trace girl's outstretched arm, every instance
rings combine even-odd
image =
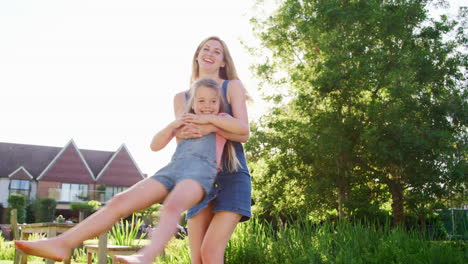
[[[167,126],[153,136],[150,146],[151,150],[154,151],[158,151],[164,148],[172,139],[175,135],[176,129],[184,125],[184,121],[180,119],[176,119]]]

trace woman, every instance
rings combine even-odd
[[[247,142],[250,133],[236,134],[227,132],[212,125],[189,125],[178,130],[176,136],[180,138],[193,138],[202,136],[212,132],[218,133],[227,139],[233,142],[236,151],[237,157],[241,163],[241,168],[234,172],[224,170],[217,175],[217,179],[210,194],[198,205],[190,209],[187,214],[192,264],[209,263],[223,263],[225,250],[228,242],[239,221],[247,221],[251,216],[251,180],[241,142]],[[193,57],[191,83],[201,78],[209,78],[215,80],[222,86],[226,102],[228,106],[225,112],[249,125],[246,103],[247,93],[237,75],[235,67],[226,44],[219,37],[209,37],[200,43]],[[174,111],[176,116],[180,116],[184,111],[188,92],[181,92],[174,97]]]
[[[15,244],[16,248],[28,254],[60,261],[68,259],[73,248],[78,247],[82,242],[106,231],[122,217],[140,210],[142,205],[148,205],[148,202],[164,202],[157,227],[152,231],[150,243],[133,255],[129,256],[116,256],[118,261],[128,264],[132,263],[151,264],[162,251],[175,232],[182,213],[189,208],[199,203],[211,191],[217,172],[225,163],[230,171],[235,171],[240,164],[236,156],[234,146],[223,137],[215,133],[211,133],[202,137],[182,140],[177,144],[176,150],[168,165],[162,168],[151,177],[144,180],[133,186],[128,190],[115,196],[102,208],[72,229],[58,236],[46,240],[30,241],[16,240]],[[150,146],[153,151],[161,150],[171,141],[177,128],[187,123],[206,124],[213,124],[225,130],[235,133],[248,133],[248,127],[243,121],[236,119],[225,113],[223,94],[216,81],[208,79],[199,79],[191,88],[192,94],[187,105],[186,113],[173,121],[154,136]]]

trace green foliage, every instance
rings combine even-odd
[[[253,219],[246,223],[238,226],[229,243],[226,252],[226,263],[340,263],[464,263],[464,242],[456,243],[436,243],[426,240],[419,232],[408,232],[398,228],[391,228],[388,222],[383,225],[366,222],[362,224],[354,224],[346,222],[316,224],[305,219],[299,219],[293,223],[277,227],[257,219]]]
[[[90,200],[92,201],[88,201],[87,204],[92,207],[92,211],[94,211],[98,210],[101,205],[101,202],[100,202],[96,200]]]
[[[14,260],[15,250],[13,242],[8,242],[2,237],[4,236],[0,236],[0,260],[5,260],[12,261]],[[75,248],[73,254],[73,258],[75,262],[82,263],[86,263],[87,261],[87,256],[86,252],[84,248]],[[28,256],[28,261],[31,263],[42,263],[43,259],[38,257]],[[33,239],[44,239],[42,238],[34,237],[36,238],[30,238]]]
[[[73,257],[73,262],[78,263],[88,263],[88,256],[86,250],[83,248],[75,248],[72,255]]]
[[[293,0],[281,2],[276,10],[263,19],[251,19],[261,46],[253,53],[265,54],[254,68],[267,94],[266,98],[274,107],[251,127],[252,135],[246,146],[253,176],[255,207],[256,214],[267,219],[281,218],[296,211],[310,212],[310,217],[321,220],[337,215],[341,218],[371,216],[385,219],[387,202],[390,198],[394,223],[403,223],[405,209],[413,212],[421,219],[434,208],[435,201],[453,197],[461,192],[466,184],[462,171],[466,166],[466,126],[468,120],[465,109],[467,104],[466,79],[462,71],[468,58],[461,48],[467,40],[463,28],[445,17],[437,21],[427,18],[426,1],[340,1]],[[456,38],[447,38],[447,34],[455,34]]]
[[[445,263],[465,263],[466,241],[431,241],[419,232],[407,231],[400,228],[391,228],[389,223],[382,225],[366,221],[361,224],[345,222],[316,224],[304,218],[300,218],[296,221],[287,224],[276,226],[255,218],[250,221],[239,225],[232,236],[227,247],[225,257],[225,263],[283,263],[287,264],[306,263],[424,263],[432,264]],[[190,262],[190,253],[188,249],[188,239],[182,240],[175,239],[170,241],[166,250],[166,255],[158,258],[158,263],[174,264]],[[0,236],[0,259],[13,260],[13,243],[6,243]],[[82,251],[75,252],[77,262],[85,262],[85,256]]]
[[[95,206],[96,205],[90,204],[87,202],[73,202],[69,204],[71,205],[70,206],[71,210],[76,211],[89,212],[87,213],[95,211],[94,210]]]
[[[173,239],[168,242],[167,248],[166,246],[165,250],[165,254],[158,257],[156,261],[158,263],[164,263],[168,264],[169,263],[173,264],[184,263],[191,263],[190,256],[190,252],[189,248],[188,239]]]
[[[131,221],[126,220],[122,219],[111,229],[110,234],[110,239],[112,242],[112,244],[124,246],[135,246],[140,244],[142,238],[138,235],[138,231],[143,223],[142,219],[136,218],[133,213],[132,216]]]
[[[13,194],[9,196],[8,201],[9,207],[7,219],[8,223],[10,220],[10,213],[12,209],[17,209],[17,222],[21,224],[25,222],[26,218],[26,197],[22,195],[14,194]]]
[[[468,210],[464,209],[448,209],[439,211],[440,217],[443,222],[445,229],[447,233],[447,238],[454,240],[460,239],[464,240],[468,240]]]
[[[31,200],[27,199],[26,214],[26,218],[25,222],[28,223],[35,223],[36,221],[36,211],[35,213],[36,200]]]
[[[56,219],[55,218],[55,214],[56,210],[57,202],[55,199],[51,198],[39,198],[41,199],[37,199],[34,203],[35,219],[36,222],[51,222]]]
[[[4,238],[4,237],[0,235],[0,260],[14,260],[15,249],[11,243],[7,243]]]
[[[160,210],[162,206],[161,204],[153,204],[153,205],[143,210],[141,210],[135,213],[136,216],[141,217],[146,225],[154,225],[159,218]]]

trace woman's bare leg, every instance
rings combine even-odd
[[[56,237],[47,240],[31,241],[15,241],[16,248],[29,255],[33,255],[59,261],[63,260],[69,257],[71,253],[71,249],[75,248],[85,240],[95,237],[103,233],[112,227],[119,219],[132,213],[148,207],[157,202],[161,201],[167,196],[168,192],[164,185],[153,179],[149,178],[137,183],[126,191],[119,194],[114,197],[102,208],[68,231]]]
[[[198,212],[195,216],[191,217],[188,221],[188,228],[189,232],[188,233],[190,250],[191,258],[191,264],[202,264],[201,251],[202,244],[207,230],[212,219],[214,215],[213,211],[212,213],[213,204],[211,201],[208,206]]]
[[[227,244],[238,223],[241,218],[241,215],[236,213],[224,211],[220,211],[215,213],[211,221],[207,231],[205,235],[201,248],[202,264],[219,264],[224,263],[224,255]]]
[[[177,225],[180,221],[181,215],[184,211],[198,203],[203,198],[204,190],[199,183],[191,179],[186,179],[177,184],[167,197],[164,203],[157,227],[152,231],[150,244],[143,248],[134,256],[122,256],[116,257],[120,262],[129,263],[138,263],[149,264],[153,262],[157,255],[163,252],[164,248],[167,243],[174,235],[177,229]]]

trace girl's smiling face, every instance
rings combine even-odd
[[[220,100],[219,95],[217,90],[209,87],[202,86],[197,89],[192,107],[195,114],[218,114],[220,109]]]

